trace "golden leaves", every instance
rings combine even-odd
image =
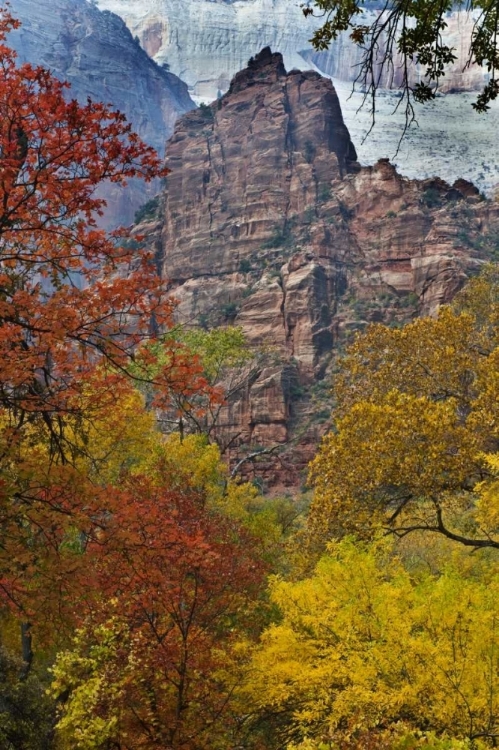
[[[499,538],[490,533],[496,522],[487,524],[484,515],[486,497],[483,484],[479,485],[482,496],[479,515],[473,510],[479,483],[484,481],[488,471],[482,455],[496,445],[499,422],[499,343],[497,336],[497,280],[492,269],[484,277],[473,281],[453,308],[443,307],[436,318],[419,319],[399,330],[376,325],[357,337],[344,358],[335,384],[338,403],[336,430],[326,437],[311,467],[311,476],[316,489],[310,524],[314,533],[326,538],[350,531],[369,536],[381,525],[401,536],[419,528],[440,533],[469,546],[499,546]]]
[[[428,732],[459,740],[494,736],[499,728],[499,621],[497,565],[486,582],[462,569],[458,560],[439,576],[409,575],[386,543],[366,546],[346,540],[331,546],[311,577],[295,584],[276,579],[271,588],[272,601],[279,607],[281,619],[267,630],[254,656],[245,691],[260,709],[288,716],[288,731],[298,742],[308,740],[315,749],[323,742],[332,747],[358,748],[368,732],[392,731],[391,748],[406,735]]]

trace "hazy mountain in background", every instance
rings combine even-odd
[[[231,77],[265,46],[282,53],[286,69],[316,69],[333,78],[345,119],[357,148],[360,163],[373,163],[380,157],[394,158],[404,123],[403,110],[393,113],[400,101],[396,90],[383,92],[379,99],[377,124],[369,138],[362,142],[371,124],[370,112],[367,108],[357,111],[362,102],[362,92],[357,92],[351,99],[352,80],[356,77],[360,58],[358,48],[344,35],[326,52],[316,53],[308,42],[318,21],[304,17],[298,0],[175,0],[96,0],[100,8],[111,10],[121,16],[147,52],[159,62],[168,64],[171,70],[188,83],[193,97],[208,103],[227,90]],[[495,124],[499,109],[497,101],[488,116],[477,117],[471,107],[477,93],[459,93],[441,98],[416,110],[420,129],[413,128],[396,157],[399,169],[410,177],[426,177],[437,174],[451,181],[461,176],[473,181],[490,195],[499,180],[499,148]],[[483,85],[486,73],[476,66],[464,70],[472,21],[465,13],[447,17],[449,42],[457,49],[458,59],[447,75],[441,91],[476,92]],[[392,79],[383,81],[386,86],[396,87],[401,80],[397,69]],[[413,70],[414,81],[418,79],[420,72],[416,66]],[[375,3],[371,3],[368,12],[375,12]]]
[[[159,62],[167,62],[172,70],[189,84],[194,95],[209,100],[216,98],[217,92],[227,90],[230,80],[235,73],[245,67],[249,57],[254,55],[267,45],[283,54],[286,67],[304,69],[312,67],[299,52],[309,46],[308,41],[313,27],[306,23],[298,3],[293,4],[292,0],[239,0],[232,2],[221,0],[147,0],[97,0],[99,7],[120,14],[134,34],[138,36],[144,49]]]
[[[58,78],[70,81],[73,95],[85,102],[88,96],[97,101],[103,101],[123,112],[141,137],[161,153],[179,115],[195,106],[188,94],[187,86],[176,76],[164,70],[151,60],[131,34],[121,18],[111,12],[99,10],[96,5],[83,0],[12,0],[10,4],[12,14],[22,22],[21,28],[10,35],[8,42],[17,52],[20,60],[48,67]],[[114,225],[131,221],[137,207],[156,191],[158,186],[145,186],[137,183],[125,191],[109,185],[106,194],[109,204],[107,224]]]
[[[304,18],[299,0],[195,0],[95,0],[100,8],[110,10],[120,15],[151,57],[161,63],[167,62],[172,70],[189,84],[194,95],[210,99],[216,98],[217,92],[226,90],[232,76],[245,65],[249,57],[256,54],[266,45],[282,53],[286,69],[316,67],[323,73],[345,81],[353,81],[357,76],[361,53],[359,47],[351,42],[346,32],[326,52],[316,53],[308,40],[322,19]],[[449,16],[447,34],[450,43],[457,48],[458,59],[449,71],[444,85],[446,90],[478,90],[484,82],[485,71],[475,65],[463,72],[466,61],[466,52],[473,25],[472,20],[463,13]],[[399,86],[402,71],[396,69],[393,76],[385,76],[381,84],[386,87]],[[415,66],[413,73],[415,81],[420,77],[421,71]],[[376,3],[370,3],[368,13],[376,13]]]

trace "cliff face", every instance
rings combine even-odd
[[[360,91],[352,96],[352,80],[357,76],[360,52],[345,32],[327,52],[316,53],[308,42],[321,19],[304,18],[299,3],[288,0],[188,0],[96,0],[99,6],[121,15],[134,35],[138,36],[145,50],[159,62],[168,62],[171,70],[188,83],[194,96],[208,102],[227,91],[232,76],[247,64],[248,58],[267,45],[283,54],[286,69],[317,69],[323,74],[332,76],[342,105],[344,119],[355,139],[359,160],[363,164],[371,164],[381,157],[397,158],[400,171],[410,177],[423,178],[437,174],[452,182],[463,175],[491,196],[499,182],[499,146],[495,124],[499,111],[499,100],[494,103],[487,117],[475,117],[471,105],[476,97],[476,89],[483,87],[485,71],[477,66],[465,67],[468,43],[474,21],[464,13],[453,13],[446,17],[446,39],[457,48],[458,57],[449,74],[442,82],[442,90],[462,92],[456,95],[446,95],[429,104],[416,107],[416,116],[421,128],[411,127],[400,149],[400,136],[404,123],[404,107],[400,105],[396,88],[382,91],[377,102],[376,126],[365,139],[372,125],[370,110]],[[384,80],[383,84],[395,86],[399,84],[400,69],[396,66],[393,80]],[[413,83],[418,80],[419,71],[413,68]]]
[[[179,303],[178,318],[191,325],[216,326],[230,322],[242,326],[251,346],[265,351],[259,373],[223,414],[221,428],[225,436],[237,436],[236,443],[253,446],[283,445],[284,469],[268,464],[267,480],[297,484],[298,476],[285,461],[288,453],[298,470],[311,457],[328,420],[329,378],[334,352],[350,333],[375,320],[397,325],[417,314],[431,314],[440,304],[449,300],[498,242],[496,205],[480,199],[474,186],[461,180],[452,187],[441,180],[411,181],[401,177],[386,159],[371,167],[360,167],[331,82],[314,72],[285,72],[281,56],[264,49],[233,81],[227,94],[211,105],[181,117],[166,150],[170,170],[157,219],[139,230],[148,233]]]
[[[193,111],[182,118],[167,149],[167,164],[173,172],[168,176],[167,223],[163,237],[166,276],[175,283],[197,276],[208,260],[212,277],[230,272],[236,273],[242,261],[247,261],[255,250],[275,232],[287,232],[288,217],[305,210],[330,183],[331,178],[338,178],[355,167],[355,151],[349,137],[332,84],[313,72],[286,74],[280,54],[271,54],[267,47],[249,67],[235,77],[227,95],[212,106]]]
[[[287,0],[240,0],[233,2],[220,0],[151,0],[97,0],[99,7],[110,10],[121,16],[149,54],[160,62],[167,61],[174,72],[189,83],[195,94],[207,98],[215,98],[218,89],[225,91],[233,74],[244,66],[248,58],[267,45],[283,54],[287,69],[312,67],[306,61],[312,62],[322,72],[340,80],[353,81],[357,74],[361,50],[351,42],[348,34],[341,35],[328,52],[318,54],[312,50],[309,40],[320,21],[312,18],[305,20],[299,3],[291,3]],[[447,89],[474,90],[483,86],[486,70],[475,66],[465,69],[467,58],[467,50],[473,27],[473,20],[468,14],[456,12],[448,16],[445,40],[456,48],[458,58],[449,70],[449,75],[444,85]],[[398,86],[400,82],[397,78],[399,72],[395,63],[395,74],[390,80],[386,78],[380,85]],[[420,72],[414,69],[415,81]]]
[[[473,32],[475,20],[470,13],[455,11],[446,17],[446,26],[443,36],[447,45],[455,50],[456,59],[445,68],[446,72],[439,85],[439,91],[443,93],[481,90],[487,81],[487,70],[475,64],[468,65],[469,46]],[[315,66],[324,74],[340,80],[355,81],[362,61],[362,50],[350,40],[348,33],[343,33],[328,51],[318,52],[310,48],[303,49],[301,54],[307,61]],[[403,83],[403,72],[402,57],[394,55],[393,66],[386,66],[383,75],[379,75],[379,88],[398,89]],[[420,82],[425,66],[415,64],[409,66],[408,76],[410,85],[414,86]],[[384,51],[384,38],[380,37],[379,59],[382,59]]]
[[[134,39],[121,18],[109,12],[103,12],[85,0],[13,0],[10,4],[12,14],[22,22],[22,27],[9,36],[8,42],[16,51],[20,60],[46,66],[59,78],[71,82],[71,95],[85,102],[88,96],[97,101],[104,101],[124,113],[137,133],[148,143],[163,154],[165,141],[171,134],[177,117],[195,106],[188,95],[187,86],[174,75],[163,70],[153,62]],[[109,206],[106,223],[111,226],[131,221],[137,207],[147,200],[147,193],[154,194],[159,186],[134,185],[125,191],[110,187],[105,190]]]
[[[146,3],[142,0],[97,0],[100,8],[110,10],[122,17],[134,35],[138,35],[145,50],[159,62],[167,61],[172,70],[191,86],[194,94],[208,100],[216,98],[218,90],[226,92],[232,76],[246,65],[248,58],[267,45],[283,54],[286,67],[311,68],[300,54],[300,50],[307,48],[312,26],[306,23],[299,5],[285,0],[239,0],[233,3],[222,0],[150,0]]]

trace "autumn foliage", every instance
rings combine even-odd
[[[218,510],[206,484],[192,485],[199,469],[192,458],[194,476],[184,473],[168,459],[168,447],[135,385],[140,385],[151,405],[174,412],[179,400],[196,400],[206,409],[221,396],[208,384],[197,356],[177,337],[165,335],[173,324],[174,303],[167,297],[152,256],[119,230],[109,237],[96,224],[105,202],[94,193],[104,180],[123,184],[132,176],[149,180],[165,173],[155,153],[134,135],[122,115],[89,100],[84,106],[71,99],[69,89],[43,69],[16,65],[15,56],[5,44],[6,33],[18,25],[5,10],[0,17],[0,590],[3,638],[16,618],[22,622],[22,660],[18,681],[12,681],[9,698],[13,707],[32,668],[34,655],[71,645],[57,660],[53,693],[60,705],[57,742],[72,747],[203,748],[216,737],[229,738],[237,729],[232,697],[242,662],[241,642],[256,627],[252,612],[264,575],[259,542],[235,519]],[[48,743],[56,720],[40,697],[40,727],[44,721],[44,746]],[[210,451],[212,481],[224,491],[228,486],[217,455]],[[4,725],[0,706],[0,723],[24,736],[8,711]]]
[[[123,184],[132,176],[149,180],[165,173],[156,155],[133,134],[122,116],[101,104],[71,101],[69,89],[40,67],[18,66],[4,40],[17,23],[6,10],[0,13],[0,637],[0,748],[35,750],[407,750],[481,750],[496,745],[499,734],[499,581],[497,562],[499,543],[499,276],[491,266],[433,319],[420,319],[399,330],[374,325],[356,339],[341,362],[335,382],[335,428],[324,440],[310,469],[315,492],[306,530],[297,498],[264,498],[254,486],[234,481],[215,441],[227,448],[233,442],[222,410],[262,362],[249,352],[242,331],[231,328],[200,332],[173,327],[174,304],[166,295],[152,255],[120,230],[108,237],[96,224],[105,203],[94,191],[104,180]],[[157,424],[178,431],[165,437]]]
[[[47,590],[67,589],[72,563],[64,564],[72,549],[67,534],[84,534],[101,514],[103,481],[90,443],[95,424],[112,419],[113,410],[129,396],[132,382],[148,381],[159,404],[169,403],[174,390],[208,392],[201,368],[183,346],[172,339],[150,378],[153,353],[145,344],[172,325],[173,303],[166,295],[150,253],[128,243],[124,231],[108,237],[95,223],[105,204],[94,192],[104,180],[124,184],[129,177],[149,179],[165,174],[157,155],[133,133],[122,115],[89,100],[84,106],[70,98],[70,89],[42,68],[16,64],[15,55],[4,43],[8,32],[19,25],[5,10],[0,15],[0,509],[1,533],[0,592],[4,603],[31,619],[35,594],[46,577]]]
[[[404,563],[390,544],[363,545],[348,539],[331,545],[310,578],[296,582],[277,580],[271,586],[271,598],[280,610],[280,619],[267,630],[255,652],[246,689],[248,700],[277,717],[287,717],[281,724],[280,743],[294,750],[370,749],[376,750],[481,748],[493,744],[499,730],[499,654],[497,566],[456,556],[433,574],[428,564],[419,568]]]
[[[202,748],[228,740],[238,727],[230,714],[238,675],[238,643],[251,619],[252,604],[262,583],[263,568],[258,559],[258,546],[240,526],[206,506],[206,498],[191,491],[170,491],[145,476],[136,476],[116,490],[110,504],[110,520],[88,550],[90,568],[86,577],[94,575],[96,598],[88,608],[72,652],[60,655],[55,669],[57,694],[71,693],[60,728],[69,739],[69,748],[98,748],[97,736],[124,748]]]
[[[0,20],[0,254],[0,406],[15,413],[19,424],[42,417],[59,452],[64,452],[64,415],[77,412],[82,386],[98,365],[109,364],[115,373],[126,374],[138,345],[151,337],[153,323],[155,329],[171,325],[172,303],[165,296],[150,253],[130,249],[122,232],[111,238],[96,227],[96,219],[105,205],[94,191],[104,180],[124,184],[129,177],[141,176],[146,180],[165,174],[157,155],[132,132],[123,115],[90,100],[83,106],[71,99],[68,86],[56,80],[48,71],[25,64],[17,67],[14,54],[5,44],[6,33],[19,25],[4,11]],[[158,386],[164,390],[189,380],[192,364],[172,347],[168,362],[156,375]]]
[[[441,308],[436,318],[418,319],[400,330],[373,325],[351,345],[343,361],[334,386],[338,401],[336,430],[326,437],[310,469],[316,491],[310,526],[319,537],[335,536],[350,532],[366,537],[382,527],[402,536],[417,530],[440,534],[472,548],[499,547],[497,517],[489,490],[486,514],[481,493],[496,485],[487,455],[497,451],[499,415],[498,277],[496,268],[490,267],[484,274],[470,282],[453,306]]]

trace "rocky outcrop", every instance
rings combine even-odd
[[[226,95],[211,105],[182,116],[167,147],[167,163],[171,170],[156,221],[139,228],[148,234],[179,304],[178,317],[188,325],[217,326],[230,322],[242,326],[251,346],[265,353],[259,375],[222,415],[224,435],[232,432],[240,446],[281,446],[285,470],[269,463],[266,480],[297,483],[299,473],[313,453],[330,414],[329,378],[334,352],[347,336],[375,320],[396,326],[418,314],[431,314],[456,293],[469,273],[475,272],[499,241],[497,206],[481,199],[471,184],[463,180],[452,186],[437,178],[421,181],[404,179],[385,158],[370,167],[360,167],[332,84],[315,72],[285,72],[281,56],[265,49],[233,80]],[[285,455],[292,455],[293,471]]]
[[[277,234],[289,232],[287,217],[300,212],[313,203],[334,177],[339,177],[357,167],[355,150],[341,116],[341,112],[332,84],[313,72],[286,74],[280,54],[272,54],[267,47],[245,71],[234,78],[228,94],[213,105],[200,108],[183,117],[167,149],[167,164],[172,171],[168,178],[167,208],[168,222],[163,239],[168,276],[174,283],[198,276],[198,269],[204,267],[208,257],[212,276],[237,271],[242,261],[247,261],[254,250],[276,232],[275,247],[281,245]]]
[[[405,123],[405,107],[396,88],[381,91],[377,101],[376,127],[371,131],[370,99],[364,102],[361,87],[352,95],[352,82],[359,70],[360,49],[351,42],[348,32],[341,35],[328,52],[316,53],[308,42],[321,19],[304,18],[299,2],[294,3],[289,0],[188,0],[96,0],[100,8],[119,13],[150,55],[160,63],[168,63],[171,70],[187,82],[196,101],[209,102],[227,91],[232,76],[247,64],[248,58],[267,45],[282,53],[286,69],[314,69],[333,78],[342,106],[344,119],[355,141],[360,163],[372,164],[380,157],[396,158],[399,169],[405,175],[422,179],[437,174],[452,182],[461,175],[474,182],[490,196],[499,180],[499,144],[495,125],[499,111],[499,102],[493,103],[490,113],[484,117],[475,117],[471,106],[484,82],[484,70],[476,66],[466,67],[468,42],[474,20],[464,13],[452,13],[446,16],[448,42],[457,49],[457,58],[449,74],[441,82],[441,91],[465,91],[471,88],[474,92],[439,96],[436,101],[416,107],[416,118],[419,128],[413,125],[405,136],[401,149],[400,139]],[[396,87],[400,82],[400,68],[394,65],[394,76],[381,82]],[[369,9],[381,8],[382,4],[369,0]],[[412,81],[416,82],[421,71],[414,67]]]
[[[71,95],[85,102],[88,97],[108,103],[125,114],[137,133],[150,145],[163,154],[165,141],[171,134],[177,117],[194,106],[182,81],[153,62],[135,40],[121,18],[111,12],[102,12],[95,5],[83,0],[12,0],[10,6],[12,14],[22,22],[21,28],[10,35],[8,42],[16,51],[20,60],[46,66],[59,78],[71,82]],[[158,186],[145,186],[138,184],[125,191],[108,186],[105,192],[109,205],[107,224],[115,227],[118,223],[130,223],[138,206],[157,191]]]

